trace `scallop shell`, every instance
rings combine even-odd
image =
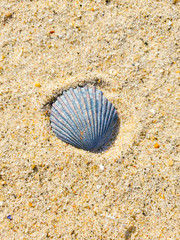
[[[59,96],[54,104],[53,102],[52,108],[50,114],[50,120],[52,129],[56,136],[65,142],[79,148],[86,150],[93,150],[98,148],[105,144],[110,139],[112,135],[112,131],[117,122],[118,116],[115,108],[103,95],[103,93],[94,87],[86,86],[82,88],[78,87],[74,89],[71,88],[63,93],[60,97]]]

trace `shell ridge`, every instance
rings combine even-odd
[[[66,105],[66,103],[64,102],[62,98],[58,98],[59,102],[60,100],[61,105],[68,115],[71,121],[73,121],[73,123],[77,126],[75,127],[79,128],[77,123],[73,115]],[[67,100],[67,104],[70,104],[70,100],[66,98],[66,94],[64,94],[64,98],[66,102]]]
[[[57,125],[55,121],[51,121],[51,124],[54,130],[54,132],[57,136],[57,134],[60,136],[68,138],[69,137],[70,139],[71,137],[73,142],[73,139],[69,134],[68,131],[66,131],[67,128],[60,127],[58,124]]]
[[[106,143],[108,141],[107,138],[105,130],[108,124],[107,121],[109,114],[109,112],[111,104],[104,96],[103,102],[106,104],[103,104],[104,108],[103,110],[102,119],[104,119],[103,124],[101,129],[101,133],[102,139],[101,137],[101,142],[100,144],[102,145]]]
[[[91,127],[92,137],[93,141],[92,139],[93,143],[94,143],[95,138],[94,125],[94,116],[93,101],[93,90],[92,92],[93,89],[92,88],[88,88],[90,99],[89,100],[90,108],[91,122]]]
[[[101,122],[100,120],[99,122],[99,115],[100,113],[99,108],[100,104],[98,100],[100,99],[98,99],[100,94],[99,90],[97,91],[96,89],[95,105],[96,103],[95,107],[96,111],[96,124],[97,122],[96,129],[96,145],[97,143],[99,139],[98,140],[99,133],[99,129]]]
[[[90,144],[89,140],[86,140],[85,142],[86,135],[85,135],[87,127],[86,121],[85,120],[84,111],[81,99],[81,93],[78,91],[80,90],[79,87],[78,88],[74,90],[74,92],[77,102],[76,106],[77,106],[81,114],[79,116],[81,120],[83,127],[81,131],[81,136],[83,143],[85,149],[87,146],[87,141],[88,143],[88,147]]]
[[[76,108],[77,106],[79,110],[81,115],[83,115],[83,111],[82,111],[80,103],[80,99],[77,97],[76,92],[75,90],[72,92],[76,100],[75,102],[76,106]],[[86,128],[86,125],[84,125],[84,121],[82,120],[80,116],[79,117],[81,122],[84,129]]]
[[[55,135],[59,137],[65,141],[67,143],[71,143],[71,145],[82,147],[82,146],[75,141],[71,138],[70,139],[69,135],[65,134],[64,130],[63,132],[60,132],[62,133],[61,135],[59,130],[60,129],[55,128],[58,126],[55,126],[54,131]]]
[[[82,146],[83,145],[77,142],[77,138],[74,137],[76,136],[72,136],[70,131],[70,134],[69,131],[66,131],[67,128],[64,129],[62,128],[58,125],[57,125],[53,122],[52,121],[52,126],[53,126],[56,133],[57,134],[62,137],[64,137],[62,138],[66,137],[66,139],[70,139],[68,140],[72,145],[72,142],[76,143],[77,146],[77,144]]]
[[[95,98],[96,108],[96,123],[97,121],[96,130],[95,141],[95,145],[97,145],[99,141],[100,134],[101,122],[102,124],[101,117],[101,105],[102,105],[100,101],[101,97],[101,91],[98,90]]]
[[[93,101],[94,105],[93,103],[94,111],[94,133],[95,139],[94,140],[96,145],[97,135],[97,109],[96,105],[97,107],[96,100],[96,96],[97,90],[96,92],[96,87],[94,87],[93,90]]]
[[[74,130],[72,131],[75,131],[81,140],[81,132],[78,128],[79,128],[75,120],[74,119],[74,118],[67,107],[66,106],[63,100],[59,98],[57,99],[59,100],[61,105],[63,109],[64,110],[65,110],[69,119],[71,128]],[[73,128],[72,124],[73,122],[74,126]],[[76,130],[78,129],[79,131]],[[77,139],[77,136],[76,137]]]
[[[76,125],[80,132],[81,130],[81,128],[79,126],[80,120],[77,114],[72,102],[69,96],[68,95],[67,91],[64,95],[71,108],[72,112],[73,112],[75,116],[75,118],[72,113],[70,116],[73,116],[72,118],[74,122],[76,121],[75,125],[76,123]]]
[[[103,99],[102,104],[103,106],[102,113],[101,117],[103,118],[101,118],[102,124],[100,132],[100,135],[103,135],[103,132],[105,121],[104,122],[105,118],[107,109],[107,100],[103,95]]]
[[[79,148],[82,148],[82,146],[76,142],[74,141],[72,141],[72,139],[67,138],[63,135],[60,135],[58,131],[57,133],[56,129],[54,132],[56,136],[62,140],[63,141],[69,144]]]
[[[94,143],[93,131],[92,116],[92,110],[90,100],[90,96],[89,89],[86,85],[84,89],[87,91],[86,95],[87,99],[86,104],[86,109],[89,120],[89,127],[91,139],[91,143]],[[90,110],[88,114],[88,109]]]
[[[75,104],[77,108],[77,105],[76,100],[78,102],[77,98],[73,90],[71,88],[69,92],[68,90],[68,93],[67,93],[70,100],[71,102],[71,108],[76,117],[77,122],[79,130],[80,136],[81,141],[84,147],[85,147],[84,144],[83,135],[84,127],[83,123],[76,110],[74,106]],[[70,98],[70,95],[72,95],[76,101],[73,102],[72,101]]]
[[[64,120],[62,116],[61,115],[58,119],[59,114],[58,117],[55,113],[53,114],[52,112],[52,116],[55,116],[53,117],[57,120],[55,123],[58,127],[59,125],[57,121],[58,121],[63,125],[61,126],[63,126],[67,129],[68,133],[73,139],[77,139],[77,134],[79,133],[75,134],[73,133],[76,133],[76,129],[75,131],[73,127],[69,122],[69,120],[65,119]]]
[[[113,126],[111,122],[112,121],[108,122],[106,127],[103,132],[103,137],[105,140],[104,144],[106,142],[111,138],[112,134],[112,132]]]
[[[74,106],[73,106],[75,114],[76,114],[78,120],[81,125],[82,129],[84,128],[83,123],[76,110]],[[73,97],[74,97],[76,101],[75,100],[74,103],[76,106],[77,107],[78,107],[76,102],[77,101],[78,103],[77,98],[73,90],[71,88],[69,93],[71,93]],[[78,108],[78,109],[79,109],[80,108]]]
[[[89,111],[88,99],[87,101],[88,95],[87,86],[86,86],[82,89],[83,93],[83,97],[85,105],[85,114],[87,117],[87,123],[88,137],[90,142],[89,149],[92,149],[94,145],[94,141],[92,132],[91,127],[91,120],[90,116],[88,112],[89,112],[88,109]]]
[[[96,87],[95,90],[95,95],[94,99],[95,103],[95,117],[94,115],[95,122],[95,147],[96,145],[99,140],[98,141],[99,131],[99,127],[100,125],[98,119],[99,114],[99,110],[98,107],[100,103],[98,105],[98,97],[100,93],[100,92]]]
[[[82,148],[82,146],[73,141],[71,141],[67,138],[64,137],[64,136],[57,134],[59,133],[55,131],[55,135],[63,141],[66,142],[66,143],[79,148]]]
[[[106,110],[105,113],[104,126],[103,127],[102,134],[105,134],[105,130],[107,126],[108,122],[108,118],[110,114],[111,108],[111,103],[107,100]]]
[[[64,123],[65,122],[60,119],[57,119],[56,116],[53,115],[53,117],[56,119],[52,119],[51,117],[51,122],[53,126],[54,123],[54,129],[55,127],[57,131],[58,129],[63,135],[65,134],[61,132],[63,131],[64,133],[64,129],[66,130],[67,128],[67,132],[66,136],[68,134],[71,139],[76,142],[77,136],[73,134],[72,130],[68,128],[70,127]],[[58,121],[61,123],[62,127],[60,127],[60,124],[59,126]]]
[[[99,102],[99,117],[100,121],[99,119],[100,124],[98,126],[98,142],[101,136],[101,130],[103,123],[104,120],[102,114],[103,106],[102,102],[103,98],[103,95],[101,91],[99,91],[99,100],[98,98]]]
[[[112,129],[117,123],[118,119],[118,115],[116,111],[116,108],[113,114],[113,119],[111,125],[112,123]]]
[[[117,122],[118,117],[117,114],[115,107],[112,105],[113,106],[112,109],[111,116],[109,118],[108,124],[106,130],[105,128],[104,136],[105,134],[105,138],[107,138],[107,142],[112,136],[112,131],[115,126]]]
[[[54,109],[56,110],[59,117],[61,119],[67,123],[68,123],[69,126],[72,132],[72,134],[74,130],[76,133],[76,129],[74,129],[75,125],[74,127],[75,124],[72,124],[71,118],[70,118],[68,114],[66,114],[60,109],[59,108],[59,107],[63,108],[63,107],[61,104],[58,108],[58,105],[54,104]]]
[[[101,124],[99,128],[99,133],[98,137],[97,148],[103,145],[106,140],[107,139],[104,139],[103,129],[104,127],[105,122],[106,108],[106,104],[105,100],[104,102],[105,98],[102,94],[101,103],[100,116],[100,120]]]
[[[105,135],[107,130],[110,126],[110,121],[112,120],[112,116],[113,108],[111,102],[109,105],[108,103],[107,109],[108,107],[105,121],[106,123],[104,129],[103,133],[104,132]]]
[[[83,118],[86,128],[85,130],[87,141],[83,143],[89,148],[91,144],[90,133],[88,124],[87,115],[88,115],[87,113],[86,106],[83,95],[81,88],[78,88],[79,94],[81,97],[80,101],[80,105],[81,105],[84,118]],[[82,102],[82,106],[81,104]]]

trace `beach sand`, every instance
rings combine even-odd
[[[43,239],[103,240],[134,239],[141,240],[152,239],[173,240],[180,239],[179,228],[179,204],[178,200],[179,182],[178,136],[180,132],[178,126],[178,82],[180,78],[179,58],[180,28],[180,2],[171,0],[149,1],[140,0],[104,1],[71,1],[45,0],[27,1],[2,0],[0,4],[0,77],[1,85],[0,120],[1,136],[0,149],[1,153],[0,194],[0,239],[16,240]],[[71,87],[87,85],[96,85],[115,106],[120,120],[118,132],[115,139],[102,152],[94,153],[75,148],[59,140],[52,132],[49,121],[49,107],[56,96]]]

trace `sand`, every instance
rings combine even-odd
[[[180,28],[180,2],[171,0],[149,1],[139,0],[115,1],[67,1],[47,0],[27,1],[1,0],[0,5],[0,77],[1,85],[0,120],[1,136],[0,149],[1,153],[0,194],[0,239],[6,240],[53,239],[92,240],[101,239],[105,240],[132,239],[154,239],[173,240],[180,239],[179,226],[179,181],[178,136],[180,132],[178,125],[178,82],[180,78],[179,58]],[[62,91],[71,87],[86,85],[96,85],[115,106],[120,119],[119,130],[114,141],[104,148],[104,152],[94,153],[75,148],[59,140],[51,131],[48,112],[51,103]]]

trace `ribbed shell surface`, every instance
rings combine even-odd
[[[69,90],[64,92],[56,101],[52,106],[50,114],[50,120],[52,129],[56,136],[61,139],[61,140],[74,146],[86,150],[90,150],[97,149],[108,141],[112,135],[112,131],[117,121],[118,117],[115,107],[104,97],[102,92],[96,89],[96,87],[90,87],[86,86],[81,88],[79,86],[75,89],[70,88]]]

